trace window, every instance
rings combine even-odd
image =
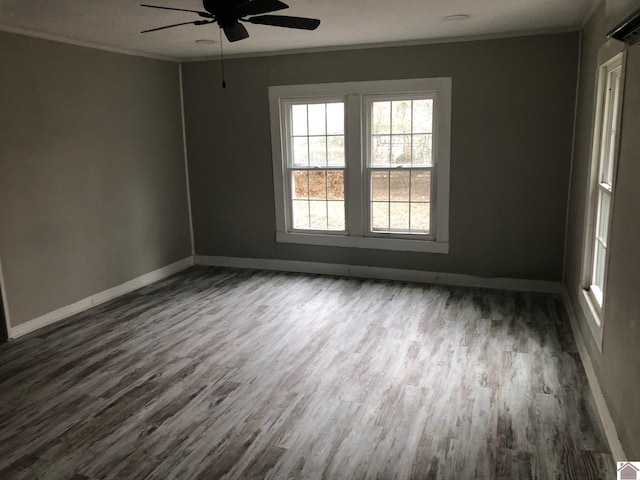
[[[602,336],[602,316],[605,300],[607,260],[609,250],[609,235],[615,185],[615,178],[623,86],[623,52],[605,63],[600,68],[598,75],[595,121],[593,141],[586,242],[583,276],[583,307],[587,312],[592,324],[591,329],[601,344]]]
[[[448,253],[449,168],[451,80],[447,78],[269,87],[270,98],[277,227],[277,242]]]

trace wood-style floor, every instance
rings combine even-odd
[[[0,345],[0,479],[266,479],[464,479],[615,479],[615,469],[559,296],[304,275],[196,267],[24,338]]]

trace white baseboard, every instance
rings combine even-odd
[[[6,293],[1,260],[0,261],[0,293],[2,301],[2,305],[3,309],[5,325],[7,334],[7,338],[11,338],[11,328],[9,311]]]
[[[615,425],[598,381],[594,368],[587,350],[583,335],[571,299],[565,287],[562,293],[565,307],[570,321],[571,327],[581,360],[583,364],[588,380],[605,433],[610,448],[615,461],[622,462],[627,461],[627,457],[620,442]]]
[[[46,326],[50,325],[70,316],[106,302],[133,291],[168,277],[193,265],[194,261],[194,257],[188,257],[181,260],[138,277],[119,285],[90,296],[74,303],[63,307],[18,325],[10,327],[9,336],[11,340],[32,332]]]
[[[194,264],[213,266],[306,273],[368,278],[388,280],[409,281],[411,282],[497,289],[561,294],[564,286],[559,282],[504,278],[487,278],[461,274],[445,273],[389,268],[299,261],[233,257],[209,256],[196,255]]]

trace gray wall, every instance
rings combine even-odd
[[[237,59],[226,62],[227,89],[220,88],[220,64],[216,61],[183,64],[186,117],[196,253],[203,255],[271,258],[399,268],[478,275],[549,280],[561,280],[566,208],[577,72],[578,34],[563,34],[472,42]],[[429,77],[449,76],[453,78],[450,240],[450,255],[276,244],[274,203],[267,87],[273,85]]]
[[[12,325],[16,325],[191,255],[181,124],[178,64],[116,54],[0,32],[0,212],[0,251]]]
[[[606,40],[604,5],[600,6],[583,31],[581,69],[576,124],[576,144],[571,185],[571,196],[567,237],[566,282],[591,359],[628,459],[640,459],[640,383],[638,375],[640,360],[640,252],[638,248],[640,235],[640,98],[640,45],[628,50],[618,170],[613,212],[603,337],[603,353],[599,352],[578,303],[583,252],[584,224],[596,88],[597,52]]]

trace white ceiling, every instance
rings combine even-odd
[[[332,49],[346,46],[413,42],[417,43],[449,38],[508,35],[515,33],[577,29],[594,5],[594,0],[284,0],[291,8],[274,14],[314,17],[322,20],[320,27],[314,32],[247,24],[251,38],[231,44],[224,40],[225,55],[243,55],[277,51],[295,51],[303,49]],[[180,59],[214,57],[219,54],[219,45],[195,43],[196,39],[220,39],[217,25],[185,26],[143,34],[139,31],[164,25],[200,19],[194,14],[143,8],[135,0],[0,0],[0,30],[11,31],[141,53],[149,55]],[[201,10],[201,0],[145,0],[151,4]],[[444,21],[444,16],[467,13],[471,18],[463,21]]]

